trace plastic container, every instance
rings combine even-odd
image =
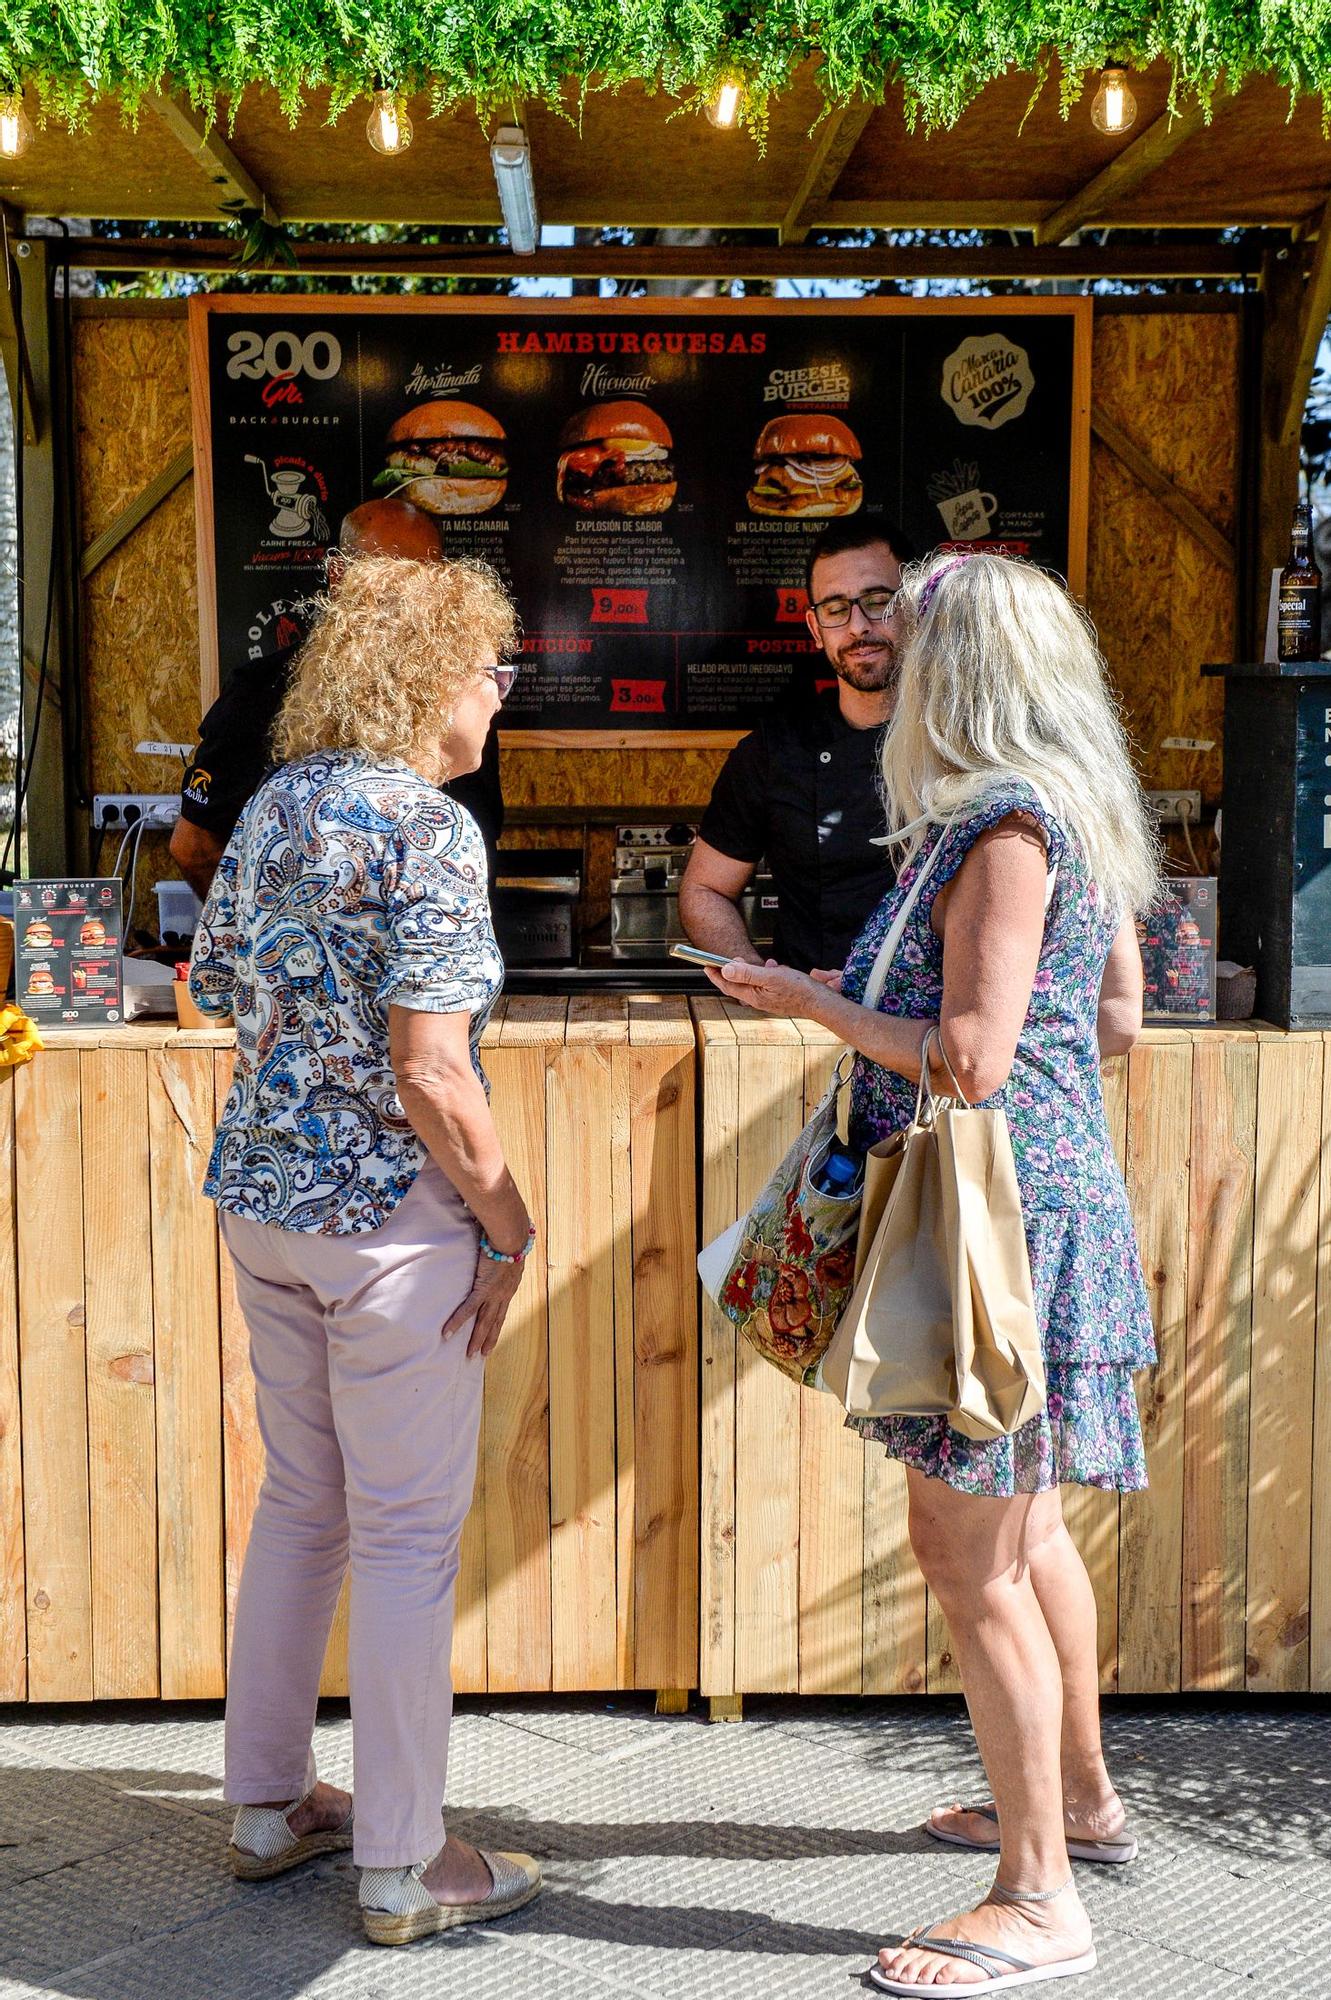
[[[171,945],[186,943],[192,938],[202,911],[202,904],[188,883],[180,879],[155,883],[154,888],[157,900],[159,933],[164,944]]]

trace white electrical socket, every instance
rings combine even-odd
[[[1146,794],[1147,801],[1160,823],[1198,825],[1201,814],[1201,795],[1199,790],[1150,790]]]
[[[180,801],[177,793],[165,794],[99,794],[94,797],[92,811],[93,830],[121,830],[144,819],[150,829],[170,830],[179,818]]]

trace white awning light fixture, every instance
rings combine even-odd
[[[744,99],[744,85],[737,76],[727,75],[719,80],[704,105],[705,114],[712,125],[721,130],[732,130],[737,126]]]
[[[1120,66],[1109,66],[1103,70],[1100,84],[1092,104],[1091,117],[1093,125],[1102,133],[1114,135],[1126,132],[1135,121],[1137,112],[1136,100],[1128,84],[1127,72]]]
[[[19,158],[27,151],[33,137],[33,129],[24,107],[22,90],[0,92],[0,158],[11,160]]]
[[[371,146],[378,154],[389,157],[400,155],[410,147],[414,134],[414,126],[406,107],[405,99],[386,85],[384,77],[376,74],[373,80],[372,103],[366,126],[366,136]]]
[[[540,220],[532,168],[530,143],[523,127],[513,124],[499,127],[491,145],[491,157],[510,249],[516,255],[531,255],[537,250],[540,239]]]

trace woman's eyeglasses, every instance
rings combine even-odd
[[[509,663],[486,668],[485,673],[494,680],[499,699],[501,703],[506,699],[511,690],[517,675],[518,669]]]
[[[850,620],[853,611],[857,606],[869,623],[881,623],[890,615],[898,591],[886,588],[877,588],[865,592],[856,597],[832,596],[815,603],[812,607],[819,626],[824,629],[834,629],[845,626]]]

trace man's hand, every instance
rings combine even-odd
[[[783,1017],[815,1017],[820,988],[810,976],[770,960],[762,965],[736,959],[721,968],[705,967],[708,979],[724,995],[760,1012]]]
[[[526,1262],[499,1262],[478,1252],[476,1273],[468,1296],[444,1324],[441,1337],[448,1340],[474,1317],[467,1350],[469,1357],[487,1356],[497,1343],[509,1306],[521,1282]]]
[[[809,974],[811,980],[838,993],[842,991],[843,970],[836,970],[812,968]]]

